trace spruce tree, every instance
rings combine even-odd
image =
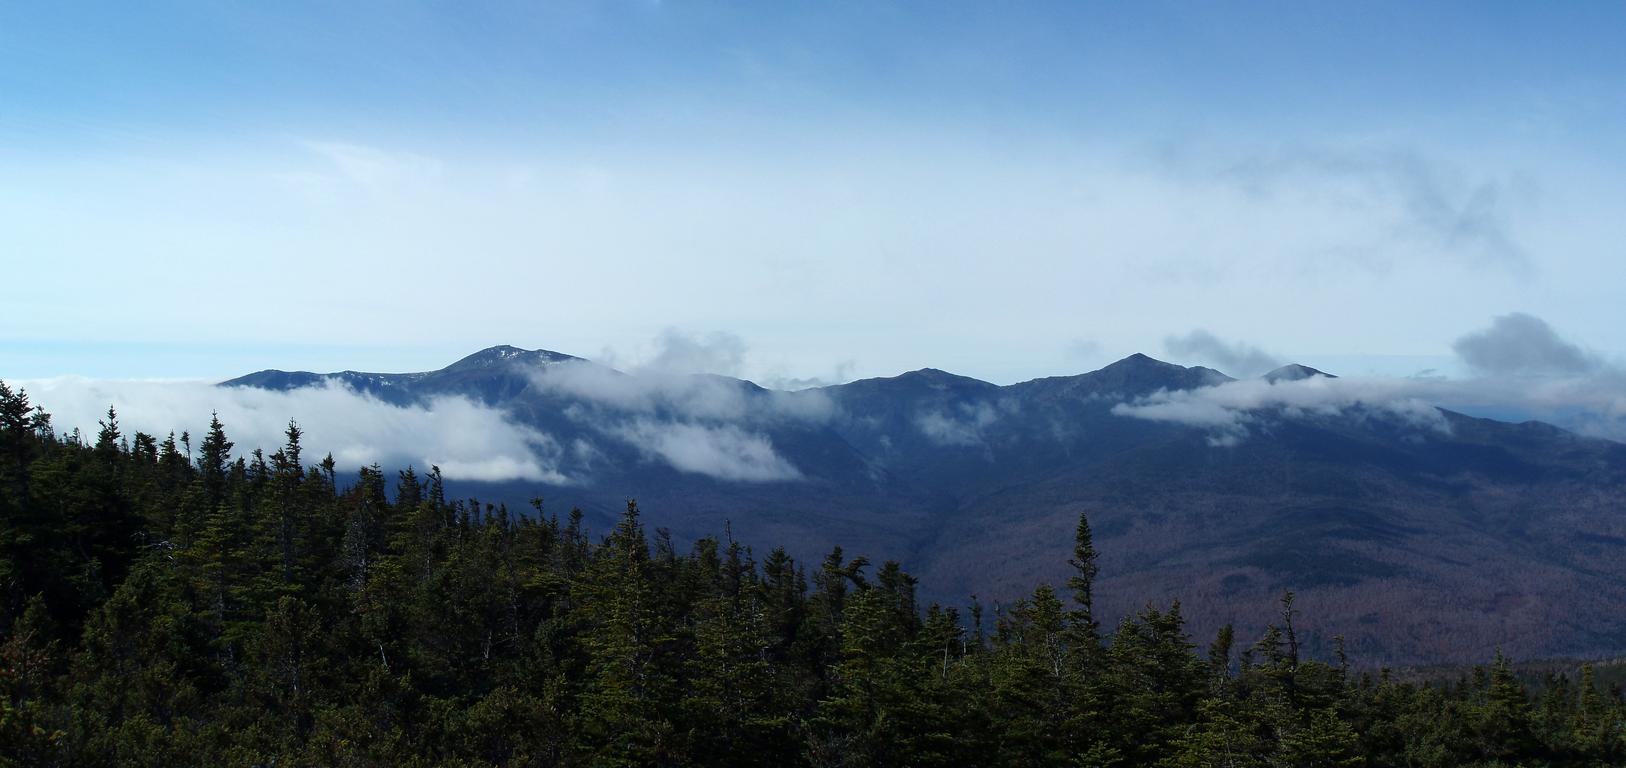
[[[629,502],[618,526],[593,556],[580,581],[577,602],[586,625],[580,640],[586,661],[576,728],[580,734],[581,758],[597,766],[646,766],[660,761],[671,747],[674,729],[670,720],[671,678],[657,651],[667,636],[653,600],[655,589],[650,579],[648,546],[635,502]]]

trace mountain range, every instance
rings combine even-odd
[[[1065,575],[1078,515],[1088,514],[1101,556],[1096,605],[1111,616],[1178,599],[1199,643],[1225,622],[1253,632],[1274,616],[1280,594],[1293,589],[1314,649],[1325,651],[1340,634],[1351,657],[1369,663],[1432,663],[1487,658],[1499,649],[1518,657],[1597,656],[1626,652],[1626,444],[1576,435],[1543,423],[1488,421],[1421,403],[1353,397],[1333,375],[1292,364],[1250,381],[1134,355],[1095,371],[1002,386],[934,369],[798,391],[771,390],[727,376],[625,373],[569,354],[502,346],[483,350],[437,371],[399,374],[260,371],[220,385],[280,390],[339,384],[394,405],[420,405],[458,396],[498,409],[533,435],[540,480],[455,483],[457,493],[517,505],[539,495],[550,512],[579,506],[602,531],[627,499],[636,497],[648,520],[682,540],[724,531],[759,548],[781,544],[808,565],[839,544],[848,554],[897,560],[920,579],[923,598],[964,606],[973,594],[995,609]]]

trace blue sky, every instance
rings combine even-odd
[[[1623,356],[1621,291],[1626,279],[1626,60],[1622,4],[1042,3],[196,3],[0,4],[0,250],[15,286],[0,305],[0,376],[223,377],[260,368],[422,370],[498,342],[629,361],[657,354],[669,333],[730,334],[749,352],[728,371],[760,379],[884,375],[929,365],[1003,382],[1091,368],[1137,350],[1168,358],[1169,339],[1196,330],[1325,368],[1401,374],[1453,365],[1451,342],[1512,311],[1541,317],[1571,341],[1612,360]]]

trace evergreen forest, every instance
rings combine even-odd
[[[0,766],[607,766],[1601,766],[1626,764],[1626,700],[1589,665],[1530,681],[1502,656],[1437,680],[1397,674],[1338,652],[1310,659],[1291,592],[1282,595],[1279,619],[1257,636],[1190,637],[1179,604],[1153,605],[1122,619],[1094,612],[1097,559],[1087,519],[1079,518],[1069,580],[999,604],[919,605],[915,580],[895,562],[875,563],[837,548],[815,563],[719,535],[680,545],[663,531],[647,529],[632,501],[611,531],[588,531],[578,510],[561,517],[537,499],[525,511],[448,497],[439,469],[338,473],[334,459],[307,456],[295,423],[275,451],[238,450],[217,418],[201,436],[125,434],[111,408],[96,435],[59,431],[25,393],[0,383]]]

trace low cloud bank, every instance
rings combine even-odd
[[[538,367],[532,377],[538,388],[580,400],[596,410],[637,414],[659,414],[673,418],[756,423],[784,420],[820,423],[835,415],[836,407],[828,396],[818,391],[787,392],[761,389],[742,381],[718,375],[668,373],[656,371],[628,374],[589,361],[570,361]]]
[[[460,397],[437,397],[417,405],[397,407],[334,382],[285,392],[242,387],[220,387],[201,382],[120,381],[67,377],[12,383],[27,390],[32,402],[49,411],[59,435],[77,428],[91,438],[110,405],[116,408],[123,433],[145,432],[156,435],[190,431],[196,441],[206,429],[211,412],[217,412],[240,456],[258,447],[270,452],[282,445],[289,420],[300,423],[307,457],[331,453],[342,468],[351,469],[376,463],[392,467],[439,465],[447,478],[478,481],[522,480],[562,484],[572,481],[559,468],[560,447],[553,437],[514,422],[503,412]]]
[[[509,412],[458,396],[435,397],[406,406],[393,405],[335,382],[288,391],[216,386],[202,382],[110,381],[74,377],[12,382],[52,414],[59,433],[79,429],[92,436],[110,404],[117,408],[124,433],[203,432],[211,411],[217,411],[241,454],[281,446],[289,419],[301,423],[309,456],[330,453],[347,469],[376,463],[390,467],[439,465],[448,478],[475,481],[587,482],[615,456],[640,457],[685,472],[731,482],[782,482],[805,477],[769,436],[831,424],[841,417],[840,406],[824,390],[781,391],[694,370],[728,365],[739,356],[732,340],[674,337],[663,342],[660,365],[641,366],[631,374],[579,359],[537,366],[530,375],[536,391],[552,394],[569,426],[550,421],[546,431],[526,425]],[[1264,432],[1275,419],[1339,416],[1398,420],[1425,435],[1449,428],[1435,406],[1507,420],[1541,419],[1584,435],[1626,442],[1626,368],[1563,337],[1538,317],[1516,314],[1494,318],[1487,328],[1460,337],[1453,346],[1473,378],[1311,378],[1294,381],[1240,380],[1194,390],[1157,393],[1112,407],[1118,416],[1187,425],[1207,431],[1215,446],[1234,445]],[[911,426],[937,446],[982,445],[989,430],[1016,411],[1015,400],[950,405],[918,413]],[[1221,341],[1200,330],[1169,342],[1204,351],[1212,363],[1229,354],[1234,370],[1258,370],[1270,357],[1250,346]]]
[[[242,455],[258,447],[270,451],[282,445],[288,420],[300,422],[309,456],[330,453],[347,470],[376,463],[393,467],[438,465],[448,478],[476,481],[530,481],[565,484],[588,481],[614,444],[625,444],[646,458],[685,472],[736,482],[768,482],[800,479],[799,469],[778,453],[768,435],[770,426],[826,423],[838,410],[826,393],[765,390],[738,380],[700,371],[737,369],[744,347],[727,333],[698,338],[670,332],[658,340],[656,355],[629,374],[583,360],[537,366],[531,377],[538,389],[560,396],[564,414],[580,428],[569,435],[551,435],[520,422],[511,413],[462,397],[436,397],[404,406],[390,404],[336,382],[286,391],[214,386],[206,382],[119,381],[72,377],[16,382],[51,413],[61,433],[77,428],[92,435],[110,403],[116,408],[125,433],[203,432],[211,412],[216,410]]]
[[[647,456],[661,460],[680,471],[705,475],[724,480],[751,482],[787,481],[801,479],[801,473],[777,453],[767,437],[729,424],[711,425],[696,423],[634,419],[607,430],[644,452]]]
[[[765,429],[778,424],[820,424],[829,421],[838,410],[827,394],[817,391],[788,392],[762,389],[746,382],[716,375],[645,368],[631,375],[584,360],[540,366],[532,376],[537,388],[574,400],[565,413],[575,422],[603,436],[626,443],[650,459],[659,460],[676,469],[728,481],[763,482],[800,479],[802,473],[777,452]]]
[[[1301,380],[1273,382],[1257,379],[1240,380],[1194,390],[1160,392],[1134,402],[1115,405],[1112,412],[1121,416],[1182,424],[1211,430],[1210,444],[1218,446],[1234,445],[1249,437],[1253,428],[1270,418],[1300,418],[1308,416],[1378,416],[1394,418],[1423,430],[1448,431],[1448,424],[1438,410],[1405,380],[1327,378],[1319,376]]]
[[[851,360],[838,363],[833,367],[828,375],[793,376],[775,372],[757,380],[767,389],[779,391],[797,391],[834,386],[852,381],[855,365]]]
[[[1247,379],[1189,391],[1162,392],[1114,407],[1113,412],[1122,416],[1182,424],[1212,430],[1211,443],[1231,446],[1248,437],[1251,429],[1269,418],[1289,418],[1306,415],[1386,414],[1424,428],[1440,428],[1444,423],[1434,406],[1508,419],[1538,419],[1587,436],[1626,441],[1626,369],[1564,338],[1542,319],[1528,314],[1515,313],[1494,318],[1488,327],[1460,337],[1452,347],[1473,377],[1465,379],[1434,377],[1394,378],[1313,378],[1275,382]]]

